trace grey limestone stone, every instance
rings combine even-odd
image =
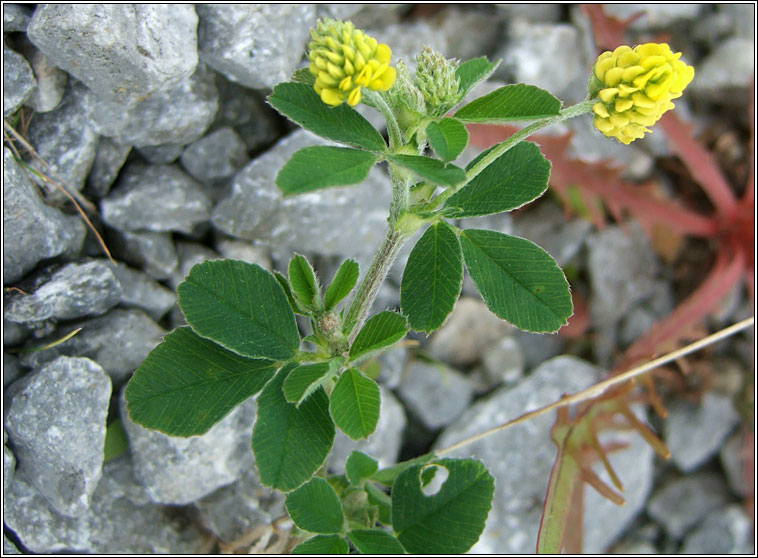
[[[219,238],[216,243],[216,247],[218,251],[223,257],[231,259],[244,261],[257,264],[269,270],[272,269],[272,264],[268,254],[268,250],[264,247],[255,245],[245,241],[223,238]]]
[[[211,494],[193,503],[198,510],[200,521],[206,528],[227,543],[238,540],[257,526],[263,524],[269,524],[286,513],[284,506],[285,495],[281,492],[262,486],[257,475],[255,468],[250,468],[244,472],[241,479],[229,485],[220,488]]]
[[[26,5],[10,3],[6,3],[2,5],[3,13],[3,24],[5,32],[26,32],[28,24],[31,20],[33,9]]]
[[[732,504],[722,508],[711,511],[700,525],[691,533],[686,538],[680,552],[682,554],[711,555],[742,554],[755,554],[752,522],[738,504]]]
[[[111,382],[101,367],[91,359],[60,357],[33,374],[28,375],[14,385],[13,393],[5,422],[18,462],[17,474],[35,486],[44,496],[57,513],[71,517],[78,517],[85,513],[102,474],[103,450],[105,438],[105,425],[111,393]]]
[[[193,5],[140,4],[46,4],[38,7],[28,28],[28,37],[55,65],[71,74],[101,96],[122,105],[134,105],[147,95],[167,88],[190,75],[194,71],[198,61],[196,36],[197,16]]]
[[[534,552],[539,522],[550,473],[557,452],[549,433],[555,416],[547,413],[501,431],[450,453],[450,457],[472,457],[482,460],[495,479],[495,496],[484,532],[472,549],[472,553],[510,553],[521,554]],[[473,405],[453,424],[446,429],[435,444],[436,449],[445,448],[470,436],[517,417],[525,412],[558,400],[565,393],[573,393],[589,386],[600,377],[600,370],[575,357],[561,356],[545,362],[514,387],[503,387]],[[652,464],[652,450],[637,436],[629,437],[622,433],[613,433],[613,439],[629,440],[630,448],[610,454],[610,461],[626,486],[626,506],[620,507],[595,495],[589,489],[585,494],[584,523],[585,553],[600,553],[621,533],[628,522],[642,508],[651,484]]]
[[[172,437],[157,431],[147,429],[131,421],[122,396],[121,415],[123,424],[128,437],[135,469],[135,474],[153,502],[176,505],[188,504],[206,496],[223,486],[230,484],[242,477],[244,471],[252,467],[254,460],[250,445],[252,426],[254,422],[256,406],[252,398],[238,407],[203,435],[188,438]]]
[[[12,484],[16,466],[16,460],[12,451],[5,445],[3,447],[4,458],[3,477],[3,493],[7,494]],[[7,435],[4,430],[5,437]]]
[[[122,288],[121,305],[139,308],[145,312],[154,320],[159,320],[176,304],[176,297],[175,293],[143,273],[128,267],[124,264],[115,265],[109,262],[107,263],[121,284]]]
[[[30,64],[37,82],[37,86],[25,104],[38,113],[47,112],[56,108],[64,96],[68,79],[67,74],[56,66],[40,51],[29,42],[25,42],[23,49],[24,53]]]
[[[494,5],[510,19],[523,19],[535,23],[550,23],[558,21],[561,17],[561,6],[558,4],[528,4],[506,3],[499,3]]]
[[[167,164],[175,162],[181,155],[185,147],[183,144],[169,143],[168,144],[144,146],[137,148],[138,153],[147,161],[154,164]]]
[[[729,101],[736,104],[740,104],[748,99],[749,90],[755,64],[755,44],[754,39],[745,37],[731,37],[716,47],[699,65],[690,88],[694,94],[711,101]]]
[[[381,386],[381,410],[376,429],[372,435],[366,440],[354,441],[337,429],[333,448],[327,459],[327,467],[336,474],[342,474],[348,457],[355,450],[363,452],[377,460],[380,468],[387,467],[396,463],[398,458],[407,419],[403,406],[388,388]]]
[[[390,201],[391,189],[388,177],[379,169],[373,169],[363,184],[346,187],[325,189],[285,198],[275,184],[277,174],[292,154],[300,148],[315,145],[325,145],[324,141],[303,130],[297,130],[240,170],[234,177],[229,195],[220,201],[213,209],[211,221],[216,229],[233,237],[251,240],[280,249],[359,258],[363,255],[372,254],[380,244],[386,231],[387,210]]]
[[[148,165],[132,164],[125,169],[117,185],[101,202],[102,219],[111,226],[121,230],[162,232],[173,231],[192,233],[195,228],[208,220],[210,209],[210,202],[201,185],[180,169],[178,165]]]
[[[189,174],[202,183],[206,183],[226,178],[232,175],[249,160],[244,142],[234,130],[228,127],[222,127],[187,146],[181,156],[181,164]]]
[[[683,473],[693,471],[717,452],[726,438],[739,421],[739,416],[733,406],[731,399],[723,395],[708,391],[698,405],[679,399],[668,405],[669,416],[664,424],[664,440],[671,453],[672,460]]]
[[[564,266],[572,260],[583,246],[591,228],[591,224],[587,221],[579,218],[567,220],[561,209],[556,204],[548,203],[541,203],[537,207],[531,208],[513,219],[513,235],[533,241],[546,251],[555,259],[559,266]]]
[[[114,274],[104,262],[96,260],[79,263],[71,263],[64,266],[53,274],[51,278],[39,287],[34,293],[25,295],[15,295],[7,302],[5,317],[9,320],[17,323],[36,322],[51,318],[61,320],[100,315],[119,303],[121,296],[121,286]]]
[[[32,164],[41,171],[50,174],[54,180],[63,182],[63,186],[81,190],[94,162],[99,137],[93,128],[83,109],[81,95],[74,89],[69,88],[66,95],[54,110],[36,115],[31,121],[28,134],[30,142],[42,158],[50,165],[49,169],[35,160]],[[54,189],[48,187],[56,199],[67,199],[63,194]]]
[[[3,547],[3,554],[7,555],[18,554],[22,554],[16,546],[12,541],[8,539],[7,535],[4,534]]]
[[[508,384],[513,383],[520,379],[524,373],[524,359],[521,347],[514,337],[504,337],[486,349],[482,357],[482,361],[486,376],[493,385],[504,383]]]
[[[747,483],[748,476],[752,476],[752,472],[748,470],[749,468],[749,460],[752,456],[750,447],[747,443],[746,436],[741,432],[737,432],[729,438],[720,451],[720,460],[730,487],[736,494],[743,497],[748,496],[749,490]]]
[[[309,37],[309,29],[315,23],[316,15],[315,5],[276,5],[258,4],[236,5],[228,4],[218,5],[205,4],[196,6],[199,18],[198,43],[201,60],[231,80],[251,88],[272,88],[276,84],[289,78],[303,56]]]
[[[23,363],[30,368],[35,368],[62,355],[88,357],[97,362],[110,377],[113,385],[117,386],[127,380],[148,354],[160,341],[167,332],[140,310],[113,309],[104,315],[94,319],[76,323],[56,331],[53,338],[34,342],[36,346],[57,340],[75,329],[81,328],[80,332],[66,341],[48,349],[31,353],[23,357]]]
[[[3,387],[7,387],[20,377],[23,375],[24,370],[17,357],[7,352],[3,352],[3,367],[2,371]]]
[[[513,326],[501,320],[491,313],[484,303],[479,299],[462,296],[457,302],[451,314],[441,328],[435,332],[427,347],[431,354],[440,360],[455,366],[461,367],[472,364],[478,360],[486,348],[507,336],[514,330]]]
[[[131,151],[131,146],[117,143],[105,136],[101,136],[98,143],[91,169],[87,179],[88,191],[92,193],[95,198],[100,198],[106,195],[115,181],[128,156]]]
[[[95,129],[102,135],[109,136],[119,143],[140,147],[170,144],[187,144],[201,137],[212,123],[218,108],[218,93],[215,83],[213,72],[207,69],[204,64],[199,64],[195,72],[165,90],[154,93],[134,106],[129,108],[117,102],[102,99],[90,92],[84,91],[84,99],[85,107]]]
[[[25,547],[35,553],[146,554],[187,554],[200,552],[204,537],[203,533],[179,511],[152,503],[135,478],[129,457],[124,455],[104,465],[102,477],[92,498],[91,506],[82,516],[75,518],[61,516],[49,509],[46,501],[37,489],[21,479],[17,478],[5,500],[5,522],[17,535]]]
[[[36,80],[27,60],[20,54],[9,48],[3,43],[3,109],[4,117],[9,116],[19,108],[23,103],[27,101],[32,94],[36,86]]]
[[[670,537],[677,540],[681,538],[707,514],[711,511],[722,507],[728,503],[729,497],[727,488],[721,476],[710,473],[701,473],[680,478],[668,483],[653,494],[647,505],[648,514],[664,527]]]
[[[695,20],[699,15],[703,6],[698,4],[653,3],[639,4],[616,4],[608,5],[605,9],[605,14],[621,19],[627,18],[639,12],[643,12],[644,16],[634,21],[631,27],[636,29],[665,27],[682,20]]]
[[[178,261],[174,244],[171,234],[167,232],[139,232],[121,231],[113,229],[108,236],[108,244],[113,253],[117,258],[142,269],[149,276],[155,279],[162,280],[168,278],[177,269]]]
[[[432,430],[440,428],[452,423],[469,405],[473,397],[474,384],[468,377],[453,369],[441,364],[426,363],[416,360],[411,363],[398,389],[398,393],[410,410],[414,412],[428,428]]]

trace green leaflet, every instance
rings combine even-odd
[[[306,258],[299,254],[295,254],[291,259],[288,267],[289,283],[291,287],[291,293],[304,308],[311,310],[317,308],[320,303],[320,286],[314,270]]]
[[[561,102],[550,93],[534,86],[522,84],[515,84],[502,87],[488,94],[478,98],[459,109],[455,114],[456,118],[464,122],[473,122],[494,124],[517,120],[538,119],[558,115],[561,109]]]
[[[295,403],[299,406],[307,397],[322,385],[321,380],[325,378],[330,370],[330,366],[329,362],[320,362],[320,363],[300,365],[293,369],[288,375],[283,384],[283,393],[288,402]]]
[[[500,60],[490,63],[486,57],[479,57],[467,61],[460,64],[456,70],[456,76],[459,80],[459,95],[462,100],[468,92],[479,83],[486,80],[496,69],[500,65]]]
[[[298,407],[285,399],[282,388],[285,378],[296,365],[288,364],[267,384],[258,398],[257,418],[253,432],[252,445],[260,478],[262,484],[286,491],[296,488],[309,479],[323,463],[331,449],[335,433],[334,425],[329,415],[329,400],[322,387],[317,390]]]
[[[270,361],[245,358],[195,334],[190,328],[185,326],[178,328],[167,335],[159,345],[155,347],[134,373],[125,391],[125,396],[130,417],[135,423],[174,436],[191,436],[205,433],[239,404],[260,391],[276,370],[276,364]]]
[[[373,352],[389,346],[403,338],[407,332],[406,321],[404,317],[394,312],[389,311],[385,311],[377,314],[368,319],[356,337],[350,349],[350,360],[354,361]]]
[[[429,333],[440,327],[454,307],[460,293],[463,279],[463,270],[461,248],[455,230],[442,220],[430,226],[411,251],[402,277],[400,302],[403,314],[407,317],[412,329]]]
[[[349,105],[343,104],[336,107],[330,107],[323,103],[310,84],[288,82],[276,85],[267,102],[282,114],[309,131],[328,139],[341,143],[381,153],[386,149],[386,145],[380,133],[364,118]]]
[[[398,540],[386,531],[375,529],[351,530],[347,536],[361,554],[384,555],[405,554],[405,550]]]
[[[378,421],[380,408],[380,391],[377,383],[366,377],[358,370],[354,368],[350,368],[342,373],[331,394],[329,407],[330,413],[336,425],[353,440],[367,438],[375,429]]]
[[[547,189],[551,166],[534,143],[520,142],[502,155],[483,170],[466,185],[446,200],[440,213],[444,216],[452,219],[489,215],[516,209],[541,196]],[[482,153],[468,165],[467,169],[472,168],[489,150]]]
[[[129,447],[128,440],[124,429],[120,419],[115,419],[107,426],[104,447],[103,451],[104,457],[103,461],[106,462],[117,457],[127,451]]]
[[[328,146],[314,146],[301,149],[294,153],[278,174],[276,180],[277,185],[285,195],[299,194],[329,187],[350,185],[357,184],[365,180],[371,169],[378,160],[378,155],[358,149]]]
[[[445,117],[438,123],[432,122],[427,126],[426,131],[429,142],[434,151],[443,161],[448,162],[455,160],[467,146],[469,138],[468,132],[464,125],[459,121],[455,119]]]
[[[418,464],[408,467],[397,476],[392,489],[392,525],[398,539],[409,553],[440,554],[455,554],[467,552],[482,533],[491,505],[494,488],[494,480],[481,462],[470,459],[437,459],[433,464],[447,469],[448,477],[437,493],[432,495],[423,494],[421,483],[422,465]]]
[[[465,172],[460,168],[451,164],[446,164],[441,161],[422,156],[397,154],[399,155],[387,155],[387,159],[391,162],[406,168],[412,171],[420,177],[433,183],[449,186],[453,186],[465,180]]]
[[[354,287],[359,277],[359,268],[358,263],[353,260],[349,259],[343,262],[337,271],[333,280],[326,290],[324,304],[325,310],[330,310],[349,294]]]
[[[361,480],[371,477],[378,470],[378,462],[369,456],[355,449],[349,456],[346,462],[345,469],[346,476],[351,484],[356,486],[360,484]]]
[[[235,260],[214,260],[195,265],[186,278],[177,288],[179,304],[188,323],[195,333],[243,356],[276,360],[287,360],[293,357],[300,343],[300,339],[293,312],[282,288],[276,278],[269,272],[257,265]]]
[[[300,529],[316,533],[327,534],[339,533],[343,526],[344,518],[341,504],[336,492],[327,481],[319,477],[313,477],[307,482],[287,495],[286,502],[286,508],[291,518]]]
[[[566,323],[573,311],[573,307],[568,283],[562,271],[548,253],[530,241],[493,231],[469,229],[462,232],[460,237],[465,263],[477,289],[490,310],[500,318],[508,321],[523,330],[535,332],[555,332]]]
[[[347,542],[338,535],[317,535],[297,545],[292,551],[292,554],[307,554],[311,555],[330,554],[348,554],[349,550]]]

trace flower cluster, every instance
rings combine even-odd
[[[352,23],[325,18],[318,21],[316,27],[311,30],[311,41],[308,47],[311,73],[316,77],[314,88],[325,104],[336,106],[346,101],[353,107],[361,101],[362,87],[378,91],[387,91],[395,81],[396,71],[389,64],[391,57],[391,49],[385,44],[381,44],[360,30],[356,29]]]
[[[675,108],[671,100],[680,97],[684,89],[694,77],[694,68],[679,60],[681,53],[673,53],[667,44],[647,43],[636,47],[620,46],[612,52],[607,51],[599,56],[594,66],[589,88],[591,96],[600,99],[592,107],[594,114],[594,126],[606,136],[615,138],[627,145],[650,131],[646,126],[651,126],[668,110]]]
[[[459,101],[459,79],[455,76],[458,63],[454,58],[449,60],[429,47],[424,47],[421,54],[417,56],[417,66],[416,75],[418,87],[422,94],[428,111],[432,116],[442,116]]]

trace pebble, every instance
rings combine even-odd
[[[3,5],[3,20],[4,32],[26,32],[29,23],[33,12],[33,8],[27,5],[11,3],[7,3]]]
[[[112,229],[107,238],[109,247],[118,259],[140,268],[149,276],[157,280],[169,278],[178,266],[178,261],[172,235],[167,232],[138,232],[120,231]]]
[[[735,410],[730,398],[720,394],[709,392],[704,395],[699,405],[681,400],[676,400],[667,406],[669,415],[664,424],[664,441],[671,452],[672,459],[679,469],[686,473],[694,470],[718,452],[723,442],[739,421],[739,416]]]
[[[253,466],[253,457],[250,442],[256,407],[252,399],[239,406],[203,435],[186,438],[168,436],[158,431],[147,429],[131,421],[122,395],[121,402],[121,419],[128,438],[136,476],[154,503],[177,505],[189,504],[242,477],[243,472]]]
[[[583,246],[590,232],[591,224],[586,220],[577,218],[567,219],[562,210],[557,204],[549,203],[541,203],[521,214],[516,216],[513,220],[513,235],[530,240],[538,245],[550,254],[560,267],[564,267],[575,258]]]
[[[20,54],[9,48],[3,43],[3,111],[4,117],[11,115],[23,104],[30,98],[33,93],[36,86],[36,80],[27,60]]]
[[[16,161],[10,150],[4,148],[3,175],[3,225],[4,229],[3,272],[3,280],[5,284],[16,282],[43,260],[64,254],[74,254],[81,250],[85,234],[85,226],[79,217],[66,215],[59,210],[44,203],[35,187],[30,181],[25,171]]]
[[[33,293],[25,295],[15,295],[6,303],[5,318],[16,323],[39,322],[51,318],[61,320],[101,315],[120,301],[121,295],[121,286],[111,269],[101,260],[91,260],[80,263],[71,263],[64,266],[56,272]]]
[[[37,7],[27,30],[29,39],[58,67],[68,72],[101,96],[121,105],[133,106],[146,96],[165,89],[190,75],[197,65],[197,45],[196,38],[197,16],[193,5],[69,4],[47,4]]]
[[[686,538],[680,552],[682,554],[715,555],[738,554],[755,554],[755,549],[752,523],[740,506],[736,504],[732,504],[723,508],[711,511],[699,527]]]
[[[132,148],[128,145],[123,145],[115,142],[110,138],[103,136],[99,140],[90,172],[87,178],[87,190],[97,199],[104,197],[109,191],[111,187],[116,180],[121,169],[126,161],[129,154]]]
[[[102,474],[103,450],[105,438],[105,424],[111,392],[111,381],[97,362],[86,358],[59,357],[42,368],[13,384],[10,402],[5,419],[5,423],[18,463],[17,475],[32,483],[44,496],[57,513],[70,517],[79,517],[87,511],[93,494]]]
[[[211,204],[201,184],[182,171],[178,165],[142,165],[134,163],[125,169],[117,185],[100,203],[102,219],[109,225],[121,230],[162,232],[175,231],[189,234],[208,220]]]
[[[68,80],[67,74],[54,65],[43,53],[33,46],[30,42],[26,41],[23,46],[23,51],[30,64],[38,85],[25,104],[38,113],[48,112],[56,108],[63,98],[65,93]]]
[[[254,89],[270,89],[279,82],[288,80],[302,58],[309,39],[309,29],[316,23],[315,5],[273,5],[259,4],[237,5],[228,4],[222,5],[201,4],[196,7],[199,16],[198,35],[199,56],[204,62],[233,81]]]
[[[149,315],[155,321],[159,320],[176,304],[176,294],[145,274],[122,264],[115,265],[108,262],[110,268],[122,286],[122,292],[121,305],[139,308]]]
[[[228,127],[223,127],[197,140],[185,148],[181,156],[181,164],[188,173],[201,183],[207,183],[232,176],[238,169],[246,164],[249,159],[247,155],[245,143],[235,131]]]

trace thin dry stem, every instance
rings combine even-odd
[[[568,396],[538,409],[527,412],[512,420],[465,439],[446,448],[436,451],[436,455],[444,455],[502,430],[558,408],[588,400],[598,396],[612,386],[622,383],[656,368],[728,337],[754,324],[754,317],[750,317],[682,348],[669,353],[658,358],[601,382],[573,395]]]

